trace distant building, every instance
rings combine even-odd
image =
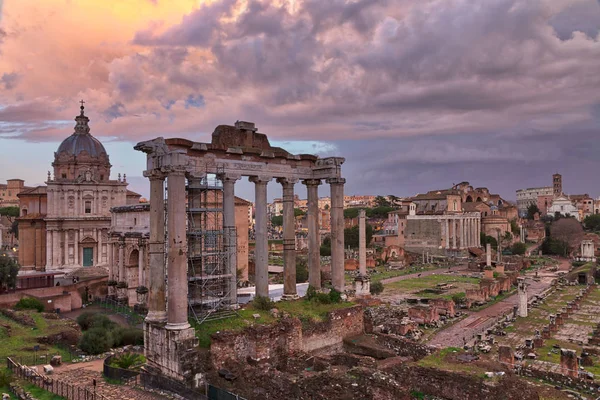
[[[0,184],[0,207],[19,206],[19,201],[18,194],[24,191],[32,188],[24,185],[24,180],[18,179],[9,179],[6,184]]]
[[[562,195],[563,194],[562,181],[562,176],[557,173],[553,175],[553,193],[554,197],[558,197]]]
[[[546,187],[541,187],[522,189],[516,191],[517,201],[517,208],[520,216],[524,218],[527,214],[527,209],[532,205],[538,205],[538,197],[547,197],[554,198],[554,190],[552,186]]]
[[[577,208],[567,196],[562,195],[554,199],[552,206],[548,210],[548,215],[553,216],[558,213],[564,216],[570,216],[574,218],[579,221],[581,220],[578,208]]]

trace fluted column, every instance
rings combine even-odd
[[[255,184],[255,274],[256,296],[269,297],[268,278],[268,244],[267,221],[267,184],[273,178],[267,177],[253,176],[249,180]]]
[[[177,166],[171,166],[167,176],[167,186],[168,190],[167,207],[168,257],[167,265],[168,287],[168,308],[166,329],[173,330],[180,330],[189,328],[188,317],[188,289],[187,256],[186,213],[185,168]]]
[[[284,288],[283,299],[292,299],[297,298],[296,283],[296,261],[295,238],[294,192],[294,186],[298,179],[278,178],[276,181],[282,185],[283,193],[283,222],[284,278]]]
[[[344,185],[346,181],[344,178],[331,178],[326,181],[330,184],[331,196],[331,207],[330,211],[331,219],[331,256],[332,282],[334,289],[343,292],[345,284],[344,279],[344,220],[343,213]]]
[[[164,175],[157,172],[145,172],[144,175],[148,177],[150,181],[150,230],[148,246],[149,258],[148,287],[149,291],[148,296],[148,313],[146,319],[147,322],[161,322],[166,320],[166,283],[165,278],[166,274],[164,257],[165,217],[164,186]]]
[[[235,182],[242,176],[224,175],[219,177],[223,184],[223,216],[224,242],[228,257],[228,271],[231,275],[230,284],[230,305],[237,305],[237,235],[235,221]]]
[[[321,183],[321,180],[317,179],[312,179],[303,181],[307,188],[307,206],[308,250],[309,284],[316,289],[321,288],[320,259],[320,245],[318,215],[319,211],[318,204],[318,187]]]

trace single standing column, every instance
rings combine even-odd
[[[318,187],[321,183],[321,180],[317,179],[312,179],[303,181],[307,188],[307,206],[308,250],[309,285],[317,289],[321,288],[320,259],[320,245],[318,215],[319,211],[318,204]]]
[[[268,245],[267,222],[267,184],[273,178],[269,177],[263,177],[255,176],[248,179],[255,184],[255,274],[256,296],[269,297],[268,272]]]
[[[168,197],[167,201],[168,247],[168,308],[166,329],[173,330],[180,330],[189,328],[188,317],[188,287],[187,258],[186,211],[185,168],[178,166],[171,166],[167,176]]]
[[[488,243],[486,245],[486,265],[487,267],[491,267],[491,245],[492,244]]]
[[[166,299],[165,295],[166,287],[165,277],[166,275],[164,258],[165,216],[164,187],[164,175],[155,171],[148,171],[143,174],[150,179],[150,233],[148,247],[149,254],[148,305],[148,313],[146,319],[147,322],[160,322],[166,320]]]
[[[524,277],[517,277],[518,283],[517,282],[518,287],[518,299],[519,297],[518,312],[519,316],[524,318],[528,316],[528,308],[527,289],[527,285]]]
[[[220,177],[223,184],[223,216],[224,242],[228,257],[228,270],[231,275],[230,284],[230,305],[235,306],[238,304],[237,297],[237,237],[235,221],[235,183],[241,176],[224,175]]]
[[[331,207],[330,211],[331,219],[331,256],[332,282],[334,289],[343,292],[344,290],[344,239],[344,220],[343,213],[344,185],[346,181],[344,178],[331,178],[326,181],[330,184],[331,194]]]
[[[450,247],[450,224],[449,219],[446,219],[445,222],[445,230],[446,234],[445,241],[445,245],[446,249],[449,249]]]
[[[294,185],[298,179],[278,178],[276,181],[282,185],[283,193],[283,228],[284,272],[284,288],[283,299],[294,299],[298,297],[296,289],[296,262],[295,239],[294,193]]]
[[[364,277],[367,276],[366,261],[366,213],[364,209],[359,210],[359,270],[360,276]]]

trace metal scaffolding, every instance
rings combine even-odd
[[[214,175],[208,175],[204,178],[188,179],[187,192],[187,212],[188,220],[187,229],[188,251],[188,292],[190,316],[200,323],[209,320],[223,318],[235,315],[234,309],[237,304],[237,292],[232,293],[237,286],[237,274],[235,268],[230,272],[229,261],[230,257],[234,256],[236,249],[236,236],[235,227],[223,227],[223,189],[221,181]]]

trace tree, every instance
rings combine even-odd
[[[0,288],[12,289],[16,289],[17,276],[20,268],[17,262],[12,258],[5,256],[0,256]]]
[[[528,206],[527,211],[527,219],[532,220],[533,220],[536,213],[540,213],[541,214],[539,209],[537,205],[536,204],[532,204]]]
[[[550,235],[552,239],[561,242],[565,244],[564,252],[563,256],[566,256],[576,248],[582,240],[584,235],[582,225],[578,221],[573,218],[562,218],[552,223],[550,230]]]
[[[15,206],[9,206],[5,207],[0,207],[0,216],[6,217],[11,224],[11,228],[9,232],[11,233],[11,247],[15,237],[18,237],[18,224],[15,218],[19,217],[20,213],[19,207]]]
[[[282,226],[283,224],[283,216],[279,215],[275,216],[274,215],[271,219],[271,225],[274,226]]]
[[[387,197],[391,206],[397,206],[400,201],[400,198],[396,196],[392,195],[388,195]]]
[[[357,248],[359,247],[359,226],[357,225],[350,228],[346,228],[344,231],[344,243],[346,247]],[[373,229],[370,224],[366,224],[366,229],[365,227],[366,235],[366,241],[367,247],[372,239],[373,233]]]
[[[390,201],[383,196],[376,196],[374,203],[376,207],[389,207],[391,206]]]
[[[357,208],[349,208],[343,210],[345,220],[346,219],[350,219],[357,218],[359,213],[359,209]]]
[[[583,222],[586,228],[593,231],[600,231],[600,214],[596,214],[586,217]]]
[[[294,216],[296,217],[301,216],[305,214],[305,212],[298,208],[295,208],[294,211]]]
[[[389,212],[394,210],[394,208],[389,206],[378,206],[378,207],[366,209],[366,216],[369,218],[378,218],[383,219],[387,218]]]
[[[520,235],[520,228],[515,218],[510,221],[511,227],[511,232],[516,236]]]
[[[481,232],[480,235],[480,241],[483,247],[485,248],[488,243],[490,244],[492,249],[497,249],[498,245],[496,238],[487,235],[483,232]]]

